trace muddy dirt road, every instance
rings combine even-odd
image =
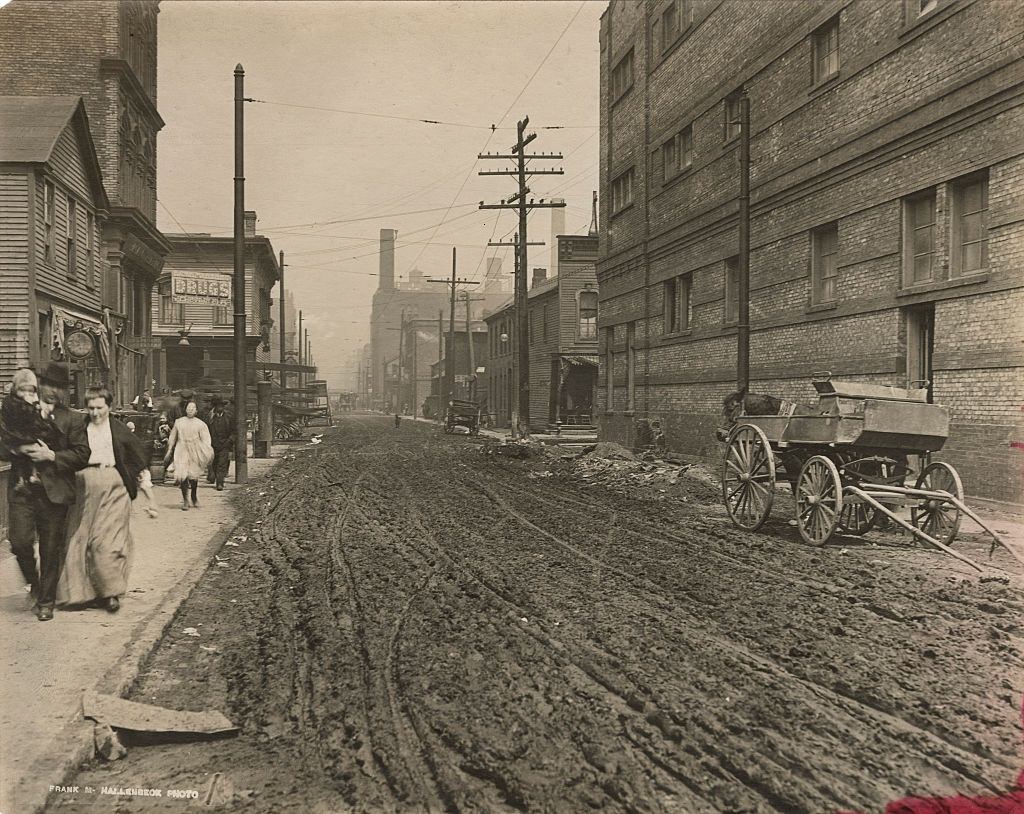
[[[244,811],[551,811],[784,812],[875,811],[902,795],[999,794],[1011,788],[1021,767],[1022,593],[1020,578],[978,577],[950,558],[888,537],[876,545],[850,537],[818,550],[801,543],[780,508],[761,534],[746,534],[732,527],[707,483],[683,477],[677,486],[619,491],[589,483],[549,460],[516,461],[484,455],[475,439],[444,436],[431,426],[368,416],[344,418],[319,446],[301,450],[244,495],[239,535],[201,582],[142,675],[133,698],[184,709],[221,708],[243,728],[239,738],[203,743],[133,746],[124,761],[84,768],[78,784],[190,788]],[[142,811],[182,804],[136,798],[119,804],[118,811]],[[53,810],[96,810],[65,796]],[[980,542],[965,541],[964,552],[984,559]],[[1008,568],[1012,561],[997,551],[993,563]]]

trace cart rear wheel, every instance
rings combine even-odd
[[[797,523],[799,532],[802,538],[811,545],[820,546],[826,544],[834,534],[843,511],[842,486],[837,468],[831,460],[823,456],[818,455],[810,458],[803,464],[797,482]]]
[[[856,535],[865,535],[875,524],[879,514],[877,509],[861,502],[854,502],[848,499],[844,503],[837,522],[839,530],[845,533]]]
[[[736,428],[729,437],[724,463],[722,480],[723,500],[730,517],[737,527],[750,531],[757,530],[769,517],[775,490],[775,467],[774,456],[764,432],[758,427],[747,424]]]
[[[961,510],[948,501],[937,499],[923,499],[911,511],[911,519],[915,527],[937,540],[947,545],[953,541],[959,529],[961,518]],[[956,470],[945,462],[934,462],[927,466],[917,480],[916,488],[931,491],[945,491],[959,500],[963,500],[963,489],[961,480]]]

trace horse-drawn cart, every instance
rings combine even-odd
[[[273,411],[274,417],[274,439],[279,440],[296,440],[301,438],[303,430],[314,418],[328,418],[327,410],[322,407],[305,407],[288,405],[280,403],[274,405]]]
[[[963,514],[973,519],[1000,544],[1002,540],[963,503],[963,485],[954,467],[942,461],[926,463],[910,488],[905,482],[913,473],[908,461],[911,455],[925,456],[942,448],[950,430],[948,409],[926,402],[927,390],[833,381],[829,377],[812,382],[820,397],[817,411],[776,415],[742,415],[727,436],[722,478],[723,500],[734,525],[753,532],[767,520],[773,503],[777,470],[782,470],[796,497],[796,525],[803,540],[814,545],[825,545],[837,531],[861,535],[886,519],[910,531],[913,535],[974,566],[979,566],[948,547],[957,534]],[[910,506],[910,522],[894,510]]]
[[[467,427],[471,435],[477,435],[479,431],[481,412],[480,406],[474,401],[455,399],[450,399],[445,414],[444,431],[447,435],[453,433],[456,426]]]

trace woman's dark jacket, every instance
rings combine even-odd
[[[132,501],[136,498],[138,491],[138,476],[149,464],[144,445],[141,440],[120,421],[111,416],[109,420],[116,468],[121,477],[127,491]],[[88,424],[88,417],[84,423]]]

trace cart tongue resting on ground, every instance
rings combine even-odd
[[[963,487],[957,471],[945,461],[930,461],[930,454],[941,449],[949,434],[949,414],[947,408],[927,402],[927,390],[837,381],[828,377],[812,382],[819,395],[818,409],[808,410],[784,403],[780,415],[741,415],[723,439],[726,443],[722,482],[724,504],[734,524],[747,531],[757,530],[768,518],[774,498],[777,468],[782,470],[796,497],[796,523],[802,539],[814,545],[825,545],[837,531],[861,535],[886,519],[910,531],[916,537],[981,570],[975,562],[950,548],[964,514],[974,520],[993,538],[993,546],[1005,543],[963,501]],[[912,472],[908,457],[919,455],[924,462],[913,487],[905,485]],[[910,506],[910,522],[897,514],[896,508]]]

